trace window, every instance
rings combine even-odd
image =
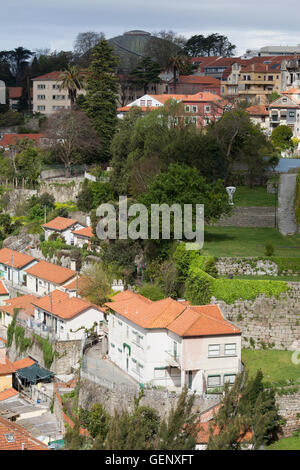
[[[37,89],[45,89],[46,88],[45,84],[38,84],[37,87]]]
[[[52,89],[60,89],[60,85],[56,84],[53,84],[52,87]]]
[[[54,111],[62,109],[64,109],[64,106],[52,106],[52,108]]]
[[[225,346],[224,351],[225,355],[236,355],[236,343],[232,344],[225,344]]]
[[[269,75],[268,78],[269,81],[272,81],[273,80],[273,76],[271,75]]]
[[[118,323],[121,327],[122,326],[122,322],[119,320],[118,319]]]
[[[146,104],[145,100],[140,100],[140,106],[145,106],[145,102]]]
[[[204,107],[204,111],[205,113],[209,113],[211,111],[211,107],[207,105],[205,106]]]
[[[65,99],[65,95],[52,95],[53,100],[63,100]]]
[[[220,354],[220,346],[219,344],[215,344],[213,345],[209,345],[208,348],[208,356],[210,357],[219,356]]]
[[[212,388],[217,387],[221,385],[221,376],[219,375],[212,375],[207,377],[207,386],[208,388]]]
[[[40,100],[45,100],[45,95],[37,95],[37,99]]]
[[[37,106],[38,111],[45,111],[45,106]]]
[[[184,108],[185,112],[190,112],[190,106],[189,105],[185,105]]]
[[[224,374],[224,383],[229,382],[231,384],[233,384],[235,382],[236,374]]]
[[[152,100],[148,100],[147,102],[147,106],[152,106]]]
[[[289,113],[289,117],[295,117],[295,112],[294,111],[290,111]]]
[[[165,378],[166,374],[166,370],[163,366],[162,368],[155,368],[154,371],[154,378]]]
[[[198,107],[196,106],[192,106],[192,112],[196,113],[198,111]]]
[[[115,348],[115,345],[112,343],[110,343],[111,347],[114,348]]]

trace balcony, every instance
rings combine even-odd
[[[168,366],[181,368],[181,365],[180,356],[176,354],[173,353],[175,352],[165,351],[166,355],[166,359],[165,360],[168,365]]]

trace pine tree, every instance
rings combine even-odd
[[[115,74],[115,69],[118,64],[118,59],[113,53],[113,48],[107,41],[103,39],[93,48],[91,65],[88,70],[86,82],[86,89],[87,93],[83,105],[86,112],[92,121],[101,143],[101,160],[106,162],[110,160],[110,146],[117,122],[117,104],[118,80]]]

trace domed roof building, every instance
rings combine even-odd
[[[135,67],[136,63],[143,57],[145,47],[150,38],[152,37],[150,33],[145,31],[139,30],[133,30],[126,32],[122,35],[112,38],[108,40],[113,46],[115,50],[115,54],[120,57],[120,62],[119,69],[124,71],[129,70]]]

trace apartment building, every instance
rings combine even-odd
[[[269,109],[270,133],[274,130],[273,129],[280,125],[287,125],[292,129],[294,137],[300,138],[300,88],[293,88],[295,89],[290,89],[282,93],[282,95],[271,103],[270,102]]]
[[[176,79],[176,83],[174,83],[174,78],[168,81],[167,88],[167,93],[174,94],[195,94],[200,92],[209,93],[220,95],[220,80],[213,77],[200,76],[196,75],[190,75],[186,76],[178,76]]]
[[[183,103],[184,107],[182,115],[175,117],[178,121],[182,119],[187,123],[193,123],[198,127],[202,127],[221,117],[227,106],[227,102],[219,96],[219,95],[207,92],[201,92],[196,94],[186,95],[174,94],[152,95],[145,95],[123,107],[118,108],[118,117],[121,118],[129,111],[132,106],[137,106],[141,108],[144,113],[154,110],[164,105],[170,99],[175,100],[179,103]]]
[[[67,90],[61,88],[61,82],[59,78],[62,72],[60,71],[54,71],[33,79],[33,112],[37,112],[48,115],[63,109],[69,109],[71,106],[71,102]],[[85,94],[85,90],[80,90],[77,94]]]
[[[236,326],[224,319],[218,305],[194,306],[168,298],[154,302],[140,295],[127,291],[116,294],[112,301],[105,304],[109,309],[108,322],[109,358],[140,383],[179,389],[185,386],[201,394],[210,389],[221,386],[227,381],[233,383],[236,375],[241,369],[241,332]]]

